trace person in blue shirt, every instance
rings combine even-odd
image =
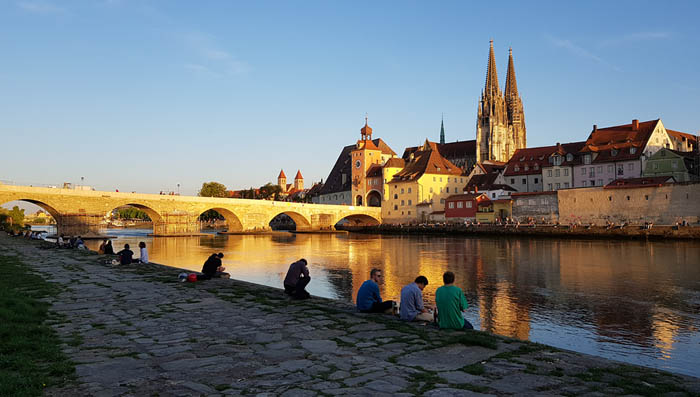
[[[381,270],[375,268],[370,271],[370,279],[364,282],[358,291],[356,303],[359,311],[366,313],[379,313],[388,312],[393,309],[394,302],[390,300],[388,301],[382,301],[379,289],[379,284],[383,282],[383,275]]]
[[[422,292],[428,284],[428,279],[424,276],[418,276],[414,282],[403,287],[401,291],[400,312],[400,319],[406,321],[412,321],[416,320],[423,321],[433,321],[433,314],[424,306]]]

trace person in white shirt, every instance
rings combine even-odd
[[[145,242],[141,242],[139,243],[140,253],[140,257],[139,261],[142,263],[149,263],[148,253],[147,251]]]

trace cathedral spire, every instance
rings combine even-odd
[[[441,145],[445,144],[445,140],[444,121],[444,116],[443,114],[441,121],[440,139],[440,143]]]
[[[506,100],[509,102],[514,99],[518,98],[518,92],[513,60],[512,49],[513,48],[509,48],[509,55],[505,93]]]
[[[493,44],[493,40],[490,40],[490,44],[488,65],[485,86],[484,94],[487,95],[494,94],[500,92],[497,74],[494,52]]]

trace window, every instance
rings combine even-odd
[[[548,177],[552,177],[552,171],[551,169],[547,171],[547,175]]]
[[[458,201],[457,204],[457,208],[463,208],[463,203],[462,201]]]
[[[647,195],[645,195],[645,200],[649,200],[649,196]]]
[[[618,165],[617,171],[617,175],[624,175],[624,166],[622,165]]]
[[[601,186],[603,185],[603,181],[602,179],[598,179],[597,182],[598,185]]]
[[[602,166],[597,166],[597,171],[599,174],[602,173]]]
[[[569,176],[569,170],[570,169],[566,168],[562,171],[564,171],[564,176]]]
[[[412,188],[410,186],[408,189],[408,193],[411,193],[412,192]]]
[[[564,182],[564,188],[569,188],[570,186],[571,185],[567,182]]]
[[[537,202],[533,199],[529,199],[528,202],[529,205],[535,205],[536,203]]]
[[[433,187],[430,187],[429,192],[432,193],[433,193]]]
[[[630,150],[630,154],[635,154],[636,152],[636,147],[631,147]]]
[[[457,179],[455,176],[454,181],[456,183],[457,183]]]
[[[443,181],[441,176],[439,179],[440,183],[441,182]]]
[[[472,208],[472,202],[470,201],[466,201],[465,206],[466,204],[466,208]]]
[[[534,165],[534,170],[539,170],[539,165],[537,164]]]
[[[510,181],[511,185],[514,184],[515,184],[515,182],[514,178],[511,178]]]
[[[677,160],[673,160],[672,163],[672,167],[673,169],[677,169],[678,168],[678,164]]]
[[[411,211],[408,211],[408,215],[411,215]]]
[[[534,178],[534,183],[537,184],[539,183],[539,179],[538,178]]]
[[[408,201],[408,205],[411,206],[412,204],[412,200],[409,199]]]
[[[584,164],[590,164],[591,162],[591,156],[590,154],[586,154],[585,156],[584,154]]]
[[[401,188],[401,189],[400,193],[403,194],[404,194],[404,188]]]
[[[436,177],[433,177],[433,182],[437,181],[436,180]]]
[[[520,167],[516,165],[514,168],[514,171],[517,172],[521,169],[518,168]]]
[[[460,178],[460,183],[463,183],[463,178]]]
[[[583,187],[587,187],[587,182],[585,179],[583,182]]]
[[[612,149],[611,152],[611,156],[613,156],[613,157],[617,155],[618,153],[619,152],[615,149]]]
[[[628,170],[630,171],[634,171],[634,163],[629,163],[628,166]]]
[[[612,166],[611,164],[607,166],[607,172],[609,173],[613,173],[614,168],[613,165]]]
[[[658,170],[658,166],[659,166],[658,162],[654,162],[653,164],[653,168],[654,170]]]
[[[626,196],[626,198],[629,202],[630,199],[630,196]]]
[[[584,167],[582,168],[581,169],[581,175],[586,175],[586,168]]]
[[[449,193],[450,192],[449,187],[446,187],[446,193]]]
[[[405,206],[405,201],[403,200],[401,200],[401,206]]]
[[[398,194],[394,194],[394,199],[398,199]]]
[[[560,156],[554,156],[553,163],[554,161],[554,165],[561,165],[562,159]]]
[[[441,198],[440,203],[443,204],[444,204],[445,200],[444,198]]]
[[[440,187],[440,193],[443,193],[443,187]]]
[[[527,185],[527,179],[525,178],[522,179],[522,184]]]
[[[552,190],[552,185],[553,184],[549,183],[547,185],[547,190],[550,191]]]
[[[524,170],[527,171],[529,170],[529,166],[527,165],[525,165]]]
[[[555,175],[556,177],[560,177],[560,171],[561,173],[560,169],[556,169],[555,171]]]
[[[448,206],[451,210],[452,209],[454,208],[454,202],[450,202]]]
[[[556,183],[556,188],[558,191],[561,187],[561,183]]]
[[[397,210],[398,208],[398,206],[396,205],[394,205],[394,210]]]

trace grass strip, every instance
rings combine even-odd
[[[74,366],[61,351],[61,340],[47,323],[50,319],[49,304],[42,300],[56,295],[59,291],[58,287],[49,283],[39,276],[30,272],[29,268],[15,257],[9,256],[0,256],[0,332],[0,396],[41,396],[45,387],[61,385],[71,378],[75,371]]]

